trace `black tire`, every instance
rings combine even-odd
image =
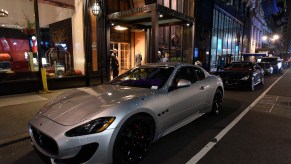
[[[252,91],[256,90],[255,89],[255,85],[254,78],[253,76],[250,82],[249,90]]]
[[[113,153],[113,157],[114,163],[123,164],[137,163],[143,159],[146,155],[152,143],[154,135],[154,123],[152,118],[148,116],[138,115],[137,115],[128,119],[121,127],[118,133],[114,144]]]
[[[223,97],[223,93],[222,93],[221,89],[217,89],[214,95],[213,101],[212,104],[212,110],[211,112],[216,115],[218,115],[220,113],[222,106]]]

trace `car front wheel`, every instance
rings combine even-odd
[[[253,76],[250,82],[250,87],[249,87],[251,91],[254,91],[255,89],[255,80]]]
[[[141,115],[137,115],[130,118],[121,126],[120,131],[119,131],[114,144],[113,153],[113,157],[114,163],[125,164],[132,163],[136,163],[142,160],[148,152],[153,140],[154,134],[153,121],[150,117]]]

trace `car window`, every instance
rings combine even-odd
[[[231,64],[231,68],[251,68],[249,69],[253,68],[253,67],[252,63],[246,62],[234,62],[232,63]]]
[[[180,79],[184,79],[188,80],[192,83],[196,82],[198,79],[196,73],[194,69],[194,67],[186,66],[188,67],[183,67],[178,70],[176,76],[175,75],[176,81]]]
[[[157,89],[161,88],[166,82],[170,76],[174,68],[170,67],[147,67],[143,68],[137,68],[129,71],[117,77],[108,83],[114,85],[118,85],[129,86],[146,88]]]
[[[197,75],[199,80],[201,80],[205,79],[205,74],[203,70],[202,69],[193,67],[195,72],[196,72]]]

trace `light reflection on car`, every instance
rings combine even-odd
[[[150,149],[151,144],[162,137],[187,124],[206,113],[210,112],[217,114],[221,111],[224,91],[222,80],[218,77],[210,74],[202,68],[190,64],[180,63],[156,63],[143,65],[133,69],[117,77],[106,84],[93,87],[71,89],[59,95],[44,106],[36,116],[29,122],[29,129],[32,142],[37,151],[47,156],[57,163],[135,163],[143,159]]]

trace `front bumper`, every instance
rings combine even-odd
[[[223,83],[225,88],[239,88],[243,87],[244,88],[250,86],[250,80],[246,80],[234,79],[223,79]]]
[[[29,129],[30,134],[33,145],[40,153],[52,159],[57,163],[71,163],[72,160],[74,164],[75,163],[82,163],[86,162],[93,163],[112,163],[112,153],[114,140],[115,136],[114,129],[108,129],[100,133],[89,135],[73,137],[68,137],[64,135],[66,131],[73,127],[64,126],[54,122],[44,117],[39,119],[35,119],[30,122]]]

